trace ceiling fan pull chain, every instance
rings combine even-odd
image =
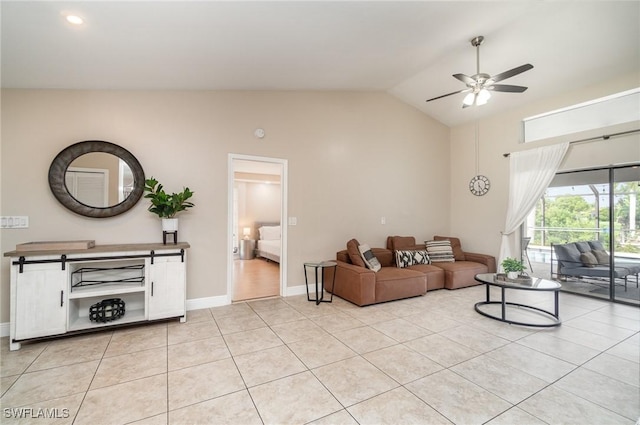
[[[476,175],[479,175],[479,128],[479,124],[480,123],[476,122],[475,133],[475,160],[476,164],[475,165],[476,171]]]
[[[481,39],[476,45],[477,56],[476,67],[476,75],[479,75],[480,73],[480,49]]]

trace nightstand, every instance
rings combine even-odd
[[[255,240],[251,239],[242,239],[240,242],[240,260],[251,260],[255,258],[254,249],[255,251]]]

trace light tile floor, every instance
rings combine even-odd
[[[335,297],[332,304],[315,305],[302,296],[269,299],[188,312],[188,323],[167,322],[23,345],[20,351],[9,352],[7,338],[2,338],[0,371],[2,423],[73,424],[406,424],[633,424],[640,418],[640,309],[562,293],[560,297],[560,314],[564,322],[559,328],[543,329],[510,325],[486,318],[474,312],[473,305],[484,298],[484,286],[451,291],[433,291],[426,296],[361,308]],[[522,292],[509,294],[512,300],[551,309],[551,295]],[[521,311],[509,312],[515,317],[525,314]]]

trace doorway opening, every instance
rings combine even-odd
[[[285,295],[286,269],[286,224],[284,220],[286,216],[287,181],[286,177],[287,161],[283,159],[230,154],[229,161],[228,268],[227,296],[230,302],[236,302]]]

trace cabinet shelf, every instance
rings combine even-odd
[[[98,285],[113,284],[123,284],[125,287],[133,285],[144,286],[144,274],[145,264],[134,264],[128,265],[105,267],[82,267],[76,270],[71,273],[72,281],[72,291],[85,287]]]
[[[91,322],[88,316],[79,316],[69,320],[68,331],[74,331],[91,329],[131,323],[140,322],[146,320],[144,308],[127,311],[124,316],[116,321],[102,323],[100,322]]]
[[[92,297],[111,296],[119,294],[142,292],[145,292],[145,287],[138,284],[134,285],[126,285],[119,283],[104,283],[98,286],[89,286],[74,288],[72,292],[69,295],[69,299],[75,299]]]

